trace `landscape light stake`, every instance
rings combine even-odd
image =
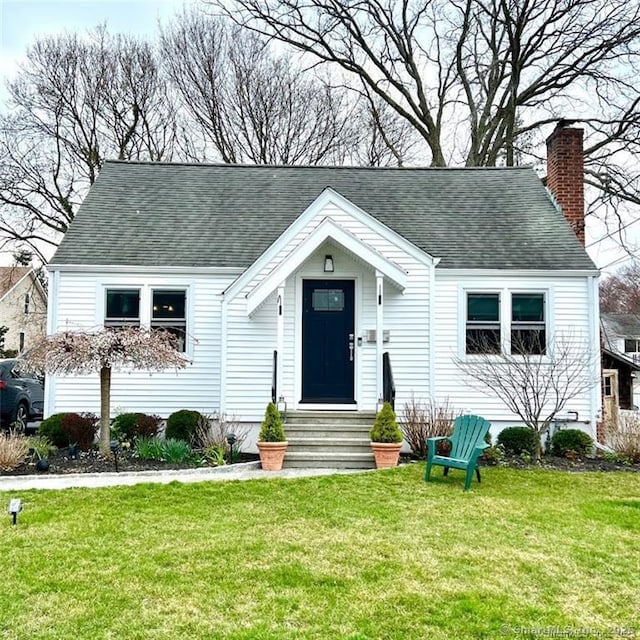
[[[114,456],[115,467],[115,471],[119,473],[118,464],[118,453],[120,449],[120,444],[118,440],[112,440],[114,441],[110,441],[110,446],[109,444],[110,449]]]
[[[22,510],[22,500],[18,498],[14,498],[16,499],[11,499],[9,504],[8,511],[9,515],[12,516],[12,523],[14,526],[17,525],[17,517],[18,513]]]
[[[227,434],[226,439],[228,443],[230,448],[229,461],[230,464],[233,464],[233,446],[237,439],[236,435],[234,433],[231,433]]]

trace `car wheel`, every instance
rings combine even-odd
[[[18,404],[16,409],[14,418],[12,421],[12,428],[15,432],[24,434],[25,432],[29,417],[27,405],[23,402]]]

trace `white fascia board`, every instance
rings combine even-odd
[[[201,274],[208,275],[238,275],[242,273],[243,267],[214,267],[180,266],[138,265],[93,265],[71,264],[49,264],[46,269],[50,272],[70,272],[92,274],[116,273],[121,274],[171,274],[182,275],[186,274],[193,275]]]
[[[386,258],[354,235],[342,228],[329,218],[325,218],[311,233],[282,260],[276,266],[247,296],[247,312],[250,316],[281,283],[285,280],[326,241],[330,240],[370,265],[372,269],[379,271],[402,291],[406,288],[407,274],[403,269]]]
[[[600,271],[596,269],[590,270],[578,270],[560,269],[556,270],[544,269],[478,269],[468,268],[464,269],[456,268],[439,268],[435,270],[436,276],[454,276],[458,277],[473,276],[491,276],[514,277],[530,276],[537,277],[591,277],[600,275]]]
[[[428,266],[434,266],[440,259],[434,258],[354,204],[343,196],[328,186],[294,221],[268,249],[243,273],[225,290],[225,297],[230,300],[234,298],[255,277],[295,238],[296,234],[306,227],[324,208],[332,204],[361,222],[414,258]]]

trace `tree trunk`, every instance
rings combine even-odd
[[[100,420],[100,451],[105,456],[110,455],[110,395],[111,373],[111,367],[103,366],[100,371],[100,395],[101,399]]]

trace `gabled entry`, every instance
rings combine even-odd
[[[354,326],[354,280],[303,280],[302,350],[302,403],[346,404],[355,403],[354,390],[355,331]]]

